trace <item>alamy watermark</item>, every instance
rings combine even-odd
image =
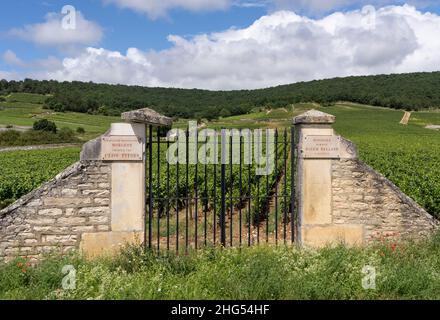
[[[77,13],[75,7],[71,5],[66,5],[62,7],[61,13],[63,16],[61,21],[61,25],[62,29],[67,30],[75,30],[77,26]]]
[[[74,266],[72,265],[65,265],[62,269],[61,271],[63,275],[65,275],[62,280],[62,288],[65,290],[75,290],[76,288],[76,270]]]
[[[376,29],[377,17],[377,13],[375,7],[371,5],[367,5],[362,8],[361,13],[362,17],[361,18],[361,23],[365,29],[369,30],[373,30]]]
[[[270,175],[274,171],[275,165],[275,138],[276,132],[272,129],[258,129],[254,130],[246,129],[222,129],[220,132],[212,129],[204,129],[198,132],[197,122],[191,120],[187,131],[180,129],[173,129],[168,132],[167,136],[167,140],[173,142],[167,151],[167,160],[170,165],[183,164],[215,164],[242,164],[247,165],[256,164],[256,175]]]
[[[363,272],[364,276],[362,279],[362,285],[363,289],[368,290],[375,290],[376,288],[376,268],[372,266],[368,265],[367,265],[362,268],[362,274]]]

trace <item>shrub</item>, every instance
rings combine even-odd
[[[58,135],[60,140],[63,141],[69,142],[75,140],[75,135],[72,129],[66,127],[62,127],[58,133]]]
[[[78,127],[76,130],[77,133],[80,134],[84,134],[86,132],[84,128],[82,127]]]
[[[42,119],[37,121],[33,124],[33,129],[37,131],[45,131],[55,133],[57,132],[57,128],[55,123],[46,119]]]
[[[18,131],[14,130],[9,130],[1,132],[0,133],[0,145],[5,146],[11,146],[16,145],[16,143],[19,139],[21,135],[22,134]]]

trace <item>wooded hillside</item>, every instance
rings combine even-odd
[[[23,81],[0,81],[0,95],[6,95],[12,92],[20,92],[46,94],[50,94],[45,103],[47,107],[59,111],[72,111],[96,114],[111,115],[118,115],[124,111],[145,107],[149,107],[169,116],[187,118],[205,118],[210,119],[227,116],[247,113],[256,107],[284,107],[292,103],[307,102],[316,102],[322,104],[331,104],[337,101],[347,101],[371,105],[402,109],[417,110],[433,107],[440,107],[440,71],[431,73],[419,73],[338,78],[307,82],[303,82],[264,89],[232,91],[213,91],[193,89],[153,88],[134,86],[100,84],[80,82],[39,81],[27,79]]]

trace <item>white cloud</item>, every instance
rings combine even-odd
[[[164,86],[189,88],[228,89],[259,88],[289,83],[340,76],[439,70],[440,62],[440,16],[428,13],[422,13],[411,6],[396,6],[383,8],[377,11],[374,25],[360,10],[344,13],[338,12],[320,19],[313,19],[300,16],[288,11],[280,11],[260,18],[247,28],[230,30],[188,38],[169,36],[172,47],[166,50],[145,52],[132,47],[125,53],[93,48],[88,48],[77,55],[64,59],[60,68],[52,71],[33,75],[39,78],[49,78],[61,80],[75,80],[143,85],[148,86]]]
[[[230,4],[230,0],[208,0],[210,1],[202,0],[146,0],[104,0],[105,3],[114,3],[121,7],[135,10],[139,12],[146,13],[149,17],[154,19],[160,17],[166,16],[167,12],[170,10],[178,8],[193,11],[201,11],[222,10],[227,8]]]
[[[386,5],[402,5],[406,3],[415,6],[419,8],[428,6],[436,3],[438,0],[271,0],[272,4],[278,9],[284,9],[304,12],[308,14],[317,15],[324,13],[343,9],[348,6],[353,7],[361,7],[367,5],[372,5],[382,7]]]
[[[26,69],[26,75],[23,75],[23,72],[19,72],[15,71],[11,72],[0,71],[0,79],[4,78],[9,79],[19,79],[25,77],[45,78],[46,75],[50,72],[55,72],[63,68],[62,60],[61,62],[57,57],[50,56],[44,59],[37,59],[30,61],[24,61],[20,58],[11,50],[7,50],[2,54],[2,59],[7,65],[20,68],[21,70]]]
[[[78,45],[85,45],[85,46],[98,44],[103,35],[102,28],[97,23],[88,20],[84,18],[80,11],[76,11],[76,29],[67,29],[62,27],[62,19],[64,17],[60,14],[52,13],[47,14],[45,18],[46,22],[28,25],[27,25],[22,28],[16,28],[9,31],[8,34],[12,37],[16,37],[40,45],[58,47],[70,47]]]
[[[9,50],[5,51],[2,57],[3,61],[7,64],[13,66],[23,66],[24,64],[24,62],[19,58],[17,56],[12,50]]]

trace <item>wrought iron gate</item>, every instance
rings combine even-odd
[[[296,203],[295,188],[296,148],[294,128],[281,130],[272,130],[273,138],[269,138],[269,129],[252,132],[246,128],[229,132],[222,129],[221,134],[187,128],[170,136],[177,141],[167,138],[163,128],[148,126],[147,132],[146,169],[146,229],[144,243],[147,249],[158,250],[175,250],[177,253],[208,246],[238,247],[249,246],[263,242],[275,244],[284,243],[294,243],[296,234]],[[262,172],[259,164],[252,160],[253,154],[265,159],[266,172]],[[274,166],[270,169],[269,161],[274,161]],[[201,152],[205,161],[199,162]],[[173,156],[178,160],[169,161]],[[207,160],[208,153],[212,162]],[[190,151],[196,152],[196,158]],[[190,141],[193,134],[195,139]],[[214,139],[208,144],[209,139]]]

